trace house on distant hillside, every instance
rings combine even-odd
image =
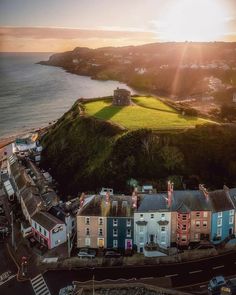
[[[114,89],[114,94],[112,104],[114,106],[127,106],[131,105],[131,92],[126,89],[122,89],[118,88],[115,91]]]
[[[232,102],[235,103],[236,103],[236,91],[233,95],[233,97]]]

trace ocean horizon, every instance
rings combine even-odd
[[[87,99],[112,95],[115,88],[119,87],[129,89],[132,93],[136,92],[123,83],[115,81],[103,81],[93,80],[89,77],[72,74],[67,72],[61,68],[37,64],[39,61],[48,59],[52,53],[45,52],[41,53],[29,52],[2,52],[0,55],[0,139],[20,133],[26,132],[31,129],[44,127],[64,114],[72,105],[77,99],[82,97]]]

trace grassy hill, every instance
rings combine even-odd
[[[63,195],[74,194],[84,191],[97,191],[102,187],[112,187],[117,191],[124,192],[127,188],[127,180],[133,178],[142,183],[153,183],[160,190],[166,189],[166,181],[171,175],[175,177],[175,188],[182,188],[180,180],[191,181],[192,178],[214,188],[218,188],[225,184],[232,186],[236,185],[236,150],[235,139],[236,127],[232,126],[213,124],[206,124],[198,125],[194,128],[187,128],[181,132],[174,132],[162,130],[158,131],[145,128],[147,126],[133,130],[125,130],[105,120],[111,120],[111,109],[109,100],[98,100],[84,104],[86,111],[90,110],[90,114],[95,116],[81,116],[80,112],[81,102],[76,102],[70,110],[62,116],[43,138],[42,166],[50,171],[59,184],[59,188]],[[138,97],[133,99],[139,111],[157,112],[165,114],[167,121],[171,115],[179,117],[176,112],[158,100],[151,101],[155,98],[147,99]],[[138,116],[132,116],[132,120],[123,116],[124,120],[136,123]],[[115,113],[113,118],[127,109],[133,110],[133,106]],[[188,187],[197,188],[196,181]],[[104,115],[104,107],[108,109],[108,114]],[[149,120],[146,114],[145,120]]]
[[[197,125],[201,125],[209,123],[213,123],[212,121],[196,117],[182,115],[174,109],[170,107],[160,100],[156,98],[152,97],[136,97],[132,98],[134,105],[126,107],[111,106],[111,99],[107,98],[102,100],[93,101],[84,103],[85,113],[90,116],[94,116],[96,118],[112,122],[121,126],[126,129],[132,130],[136,130],[142,128],[148,128],[154,130],[163,130],[182,129],[194,127]]]

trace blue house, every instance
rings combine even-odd
[[[211,231],[211,241],[215,244],[219,243],[231,235],[235,232],[234,220],[235,216],[235,205],[230,195],[230,190],[226,187],[222,190],[217,190],[209,193],[209,199],[211,206],[212,210]]]
[[[133,246],[134,227],[133,216],[134,216],[133,211],[132,196],[125,196],[111,196],[110,203],[110,208],[109,212],[107,216],[107,248],[111,248],[125,250],[132,250]]]

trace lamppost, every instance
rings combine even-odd
[[[14,218],[13,211],[10,212],[11,218],[11,222],[12,236],[12,247],[15,249],[13,250],[17,250],[15,248],[15,244],[14,229]]]

